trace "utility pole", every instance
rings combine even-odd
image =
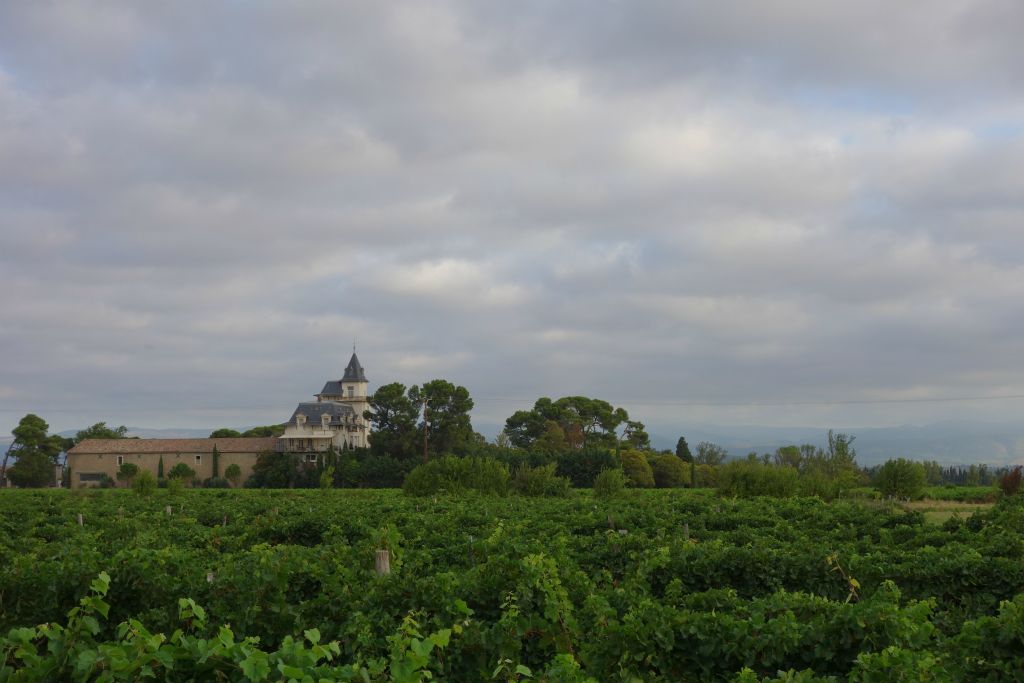
[[[424,463],[428,463],[428,437],[429,433],[428,410],[429,397],[424,396],[423,401],[424,438],[423,449],[423,459]]]

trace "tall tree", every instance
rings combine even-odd
[[[216,479],[220,477],[219,459],[220,455],[219,450],[215,444],[211,454],[212,466],[212,478]]]
[[[210,433],[209,438],[237,438],[243,436],[240,432],[236,430],[228,428],[220,428]]]
[[[87,439],[122,439],[127,437],[128,428],[124,425],[114,428],[108,427],[105,422],[98,422],[98,423],[77,432],[74,438],[74,443],[77,444]]]
[[[623,440],[630,448],[644,450],[649,450],[651,446],[649,434],[646,432],[645,425],[639,421],[627,420],[623,436]]]
[[[5,455],[2,467],[0,467],[0,476],[7,478],[17,486],[34,487],[48,486],[55,481],[55,465],[58,464],[60,453],[73,445],[73,440],[48,434],[49,425],[41,418],[33,414],[27,414],[12,431],[14,441]],[[19,460],[7,469],[8,457],[13,454]]]
[[[369,409],[362,416],[374,425],[370,435],[370,450],[376,456],[389,456],[402,460],[414,458],[416,454],[418,406],[407,396],[405,385],[396,382],[381,386],[368,401]]]
[[[532,410],[518,410],[506,420],[505,431],[513,445],[522,448],[530,448],[549,432],[549,424],[554,423],[560,428],[570,449],[579,450],[594,446],[614,447],[618,441],[616,429],[630,418],[624,409],[614,407],[606,401],[582,396],[569,396],[553,401],[545,396],[537,400]],[[643,425],[636,423],[641,429]],[[638,439],[643,437],[638,433]]]
[[[425,429],[428,440],[430,457],[450,453],[463,456],[475,443],[475,433],[471,425],[470,414],[474,404],[467,389],[442,379],[436,379],[419,386],[414,386],[409,389],[408,398],[415,405],[423,407],[423,417],[420,424],[421,435]]]
[[[706,465],[717,466],[723,463],[728,455],[727,451],[723,448],[711,442],[704,441],[697,444],[697,454],[695,460],[698,464]]]
[[[684,436],[680,436],[677,442],[675,452],[676,456],[687,462],[693,462],[693,458],[687,442]]]

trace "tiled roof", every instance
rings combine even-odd
[[[274,450],[279,440],[275,437],[258,437],[252,438],[165,439],[86,439],[68,451],[68,455],[85,454],[133,454],[156,453],[203,453],[212,452],[215,445],[220,453],[257,453]]]

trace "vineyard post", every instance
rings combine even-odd
[[[165,514],[169,516],[172,514],[172,509],[170,505],[167,505],[165,508]]]
[[[77,517],[77,524],[80,526],[84,526],[84,519],[82,514],[78,512]]]
[[[390,551],[386,549],[381,550],[377,550],[375,560],[375,571],[378,576],[388,575],[391,573],[390,562]]]

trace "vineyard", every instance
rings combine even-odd
[[[963,519],[956,515],[936,526],[919,513],[871,501],[827,503],[811,498],[732,500],[693,490],[637,491],[606,501],[581,491],[556,500],[515,497],[414,498],[395,491],[160,491],[148,498],[123,491],[43,491],[0,494],[0,680],[333,680],[764,681],[1024,680],[1024,507],[1010,499]]]

